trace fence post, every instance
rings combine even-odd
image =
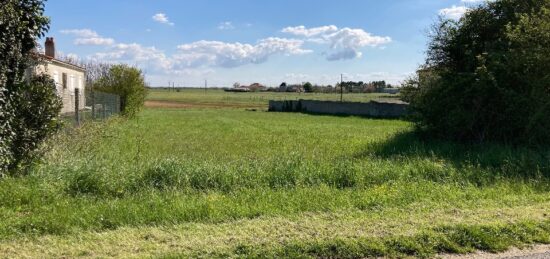
[[[77,126],[80,126],[80,116],[79,112],[80,100],[79,95],[80,97],[80,90],[79,88],[75,88],[75,118]]]
[[[95,120],[95,96],[93,88],[93,87],[94,86],[90,87],[90,89],[91,95],[90,93],[92,108],[92,120]]]

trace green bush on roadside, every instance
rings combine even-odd
[[[108,73],[97,80],[94,84],[94,88],[100,91],[115,94],[120,96],[121,108],[122,114],[126,117],[134,117],[142,108],[144,104],[146,95],[147,93],[145,80],[142,71],[137,68],[122,64],[119,65],[114,65],[110,67]]]
[[[49,20],[44,14],[44,0],[5,0],[0,6],[0,67],[0,176],[8,174],[22,173],[23,166],[33,160],[36,150],[46,138],[52,134],[58,126],[57,117],[61,107],[61,103],[55,92],[53,81],[48,76],[38,76],[30,78],[25,78],[25,72],[37,60],[33,50],[37,47],[36,39],[44,35],[49,28]]]
[[[460,20],[442,20],[434,26],[425,67],[419,71],[416,77],[406,82],[403,96],[416,112],[414,117],[417,127],[433,136],[468,142],[499,142],[511,144],[526,144],[537,145],[550,143],[550,73],[550,58],[547,54],[550,50],[550,0],[523,1],[519,0],[500,0],[487,3],[471,10]]]

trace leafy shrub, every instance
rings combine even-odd
[[[44,99],[25,91],[37,91],[39,87],[32,87],[22,83],[25,70],[29,67],[33,49],[37,46],[36,39],[44,35],[49,28],[49,20],[44,14],[44,0],[4,0],[0,5],[0,58],[0,95],[0,175],[5,174],[9,168],[17,167],[21,161],[26,160],[30,150],[38,145],[47,132],[39,132],[43,127],[31,121],[40,117],[39,123],[48,123],[49,113],[45,114],[33,111],[34,114],[28,114],[30,106],[24,107],[18,107],[28,96],[47,103]],[[33,128],[29,131],[23,126],[32,124]],[[41,86],[44,81],[38,80]],[[35,107],[40,105],[45,103],[37,103]],[[42,114],[46,117],[41,118]]]
[[[418,128],[436,136],[462,141],[477,142],[495,141],[514,144],[533,144],[550,143],[550,74],[550,59],[547,54],[550,50],[550,0],[521,1],[517,0],[500,0],[482,5],[470,11],[458,21],[442,20],[434,26],[425,67],[419,71],[417,77],[408,81],[404,96],[416,112],[414,119]]]
[[[11,159],[11,155],[10,148],[11,140],[13,136],[13,132],[11,128],[10,121],[12,117],[11,110],[9,106],[8,98],[1,84],[0,85],[0,177],[3,171],[7,169],[7,167],[10,163]]]
[[[47,75],[33,76],[29,81],[18,84],[17,90],[14,94],[12,104],[17,108],[14,112],[15,117],[12,123],[12,128],[16,133],[13,139],[11,151],[14,157],[10,167],[14,168],[32,160],[38,147],[45,139],[53,134],[62,125],[58,119],[63,103],[56,93],[54,81]]]
[[[115,94],[120,96],[122,114],[127,117],[134,117],[141,109],[143,107],[146,95],[146,85],[143,73],[137,68],[126,65],[115,65],[109,68],[109,72],[98,80],[94,85],[95,88],[102,91]]]

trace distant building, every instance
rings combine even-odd
[[[251,92],[266,91],[267,89],[268,88],[263,85],[258,83],[254,83],[249,86],[243,86],[236,83],[233,88],[228,88],[224,90],[227,92]]]
[[[250,89],[246,87],[236,87],[232,88],[228,88],[224,89],[224,91],[229,92],[250,92]]]
[[[49,75],[55,82],[57,94],[61,97],[63,104],[62,113],[70,113],[75,111],[75,95],[76,89],[79,89],[79,109],[85,109],[85,102],[84,83],[86,70],[84,68],[56,59],[54,38],[47,37],[45,44],[45,55],[39,54],[40,59],[40,63],[29,71],[30,73],[39,74],[45,73]]]
[[[291,85],[287,87],[287,92],[305,92],[303,86],[301,85],[297,85],[298,84],[294,85]]]
[[[267,88],[263,85],[259,83],[254,83],[247,87],[247,88],[251,90],[249,91],[265,91]]]

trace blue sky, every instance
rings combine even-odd
[[[440,15],[456,19],[470,6],[477,4],[481,0],[347,0],[337,1],[315,0],[281,0],[275,1],[227,0],[50,0],[46,2],[46,14],[51,17],[51,28],[48,35],[55,37],[57,51],[64,55],[106,62],[122,62],[136,65],[145,71],[147,81],[153,86],[164,86],[170,81],[183,86],[201,86],[206,78],[210,85],[229,86],[236,82],[243,84],[258,82],[268,85],[277,85],[284,81],[290,83],[310,82],[322,84],[335,84],[343,72],[347,80],[385,80],[396,84],[414,71],[423,61],[428,29]]]

